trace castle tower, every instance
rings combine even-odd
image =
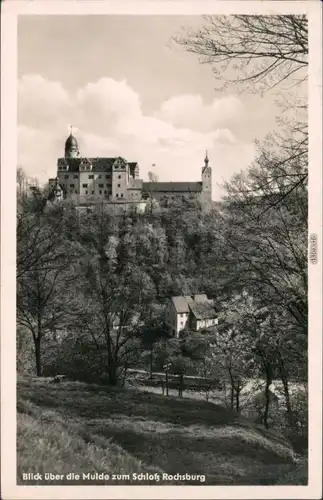
[[[65,145],[65,158],[75,158],[79,156],[80,155],[78,145],[76,138],[72,135],[72,126],[71,129],[70,135],[67,139]]]
[[[129,165],[122,157],[117,157],[112,167],[112,197],[114,200],[123,201],[127,198],[127,188],[129,181]]]
[[[204,165],[202,168],[202,200],[205,201],[211,201],[212,199],[212,170],[210,166],[209,165],[209,160],[207,151],[206,150],[206,155],[204,161]]]

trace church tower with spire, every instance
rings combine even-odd
[[[206,155],[204,161],[204,165],[202,168],[202,191],[201,196],[203,201],[208,202],[208,201],[212,202],[212,170],[209,164],[208,152],[206,150]]]

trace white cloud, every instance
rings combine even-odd
[[[63,117],[69,114],[69,109],[71,105],[70,98],[68,93],[59,82],[54,82],[46,80],[41,75],[28,74],[22,76],[18,83],[18,94],[19,98],[18,115],[18,122],[36,127],[53,126],[60,124]]]
[[[163,103],[158,110],[148,115],[143,115],[140,95],[124,81],[117,81],[110,78],[104,78],[80,88],[72,96],[60,83],[47,81],[39,75],[25,75],[19,83],[19,162],[30,176],[38,176],[42,182],[55,175],[57,157],[62,156],[70,122],[76,125],[74,132],[77,136],[81,153],[88,156],[123,156],[130,161],[138,161],[141,169],[141,177],[146,178],[152,164],[156,164],[155,170],[161,180],[200,180],[201,170],[206,148],[208,152],[213,169],[213,181],[214,191],[218,194],[217,184],[223,178],[228,179],[236,171],[247,167],[254,157],[254,145],[239,141],[230,128],[230,122],[241,117],[243,107],[241,103],[234,95],[214,100],[210,105],[206,105],[200,96],[183,95],[174,97]]]
[[[238,97],[229,95],[222,98],[215,98],[210,105],[205,104],[200,95],[187,95],[175,96],[169,99],[162,104],[157,114],[162,119],[169,121],[179,127],[188,127],[197,130],[209,131],[217,127],[225,127],[233,121],[238,119],[242,116],[243,110],[243,105]]]
[[[79,118],[83,123],[87,123],[90,116],[91,130],[101,134],[106,133],[114,129],[120,120],[135,119],[141,116],[141,107],[140,96],[129,86],[125,80],[121,81],[117,81],[110,78],[103,78],[94,83],[89,83],[84,87],[78,90],[76,94],[76,105],[80,115]]]

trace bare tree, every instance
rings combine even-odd
[[[305,15],[235,15],[232,16],[205,16],[202,28],[198,30],[187,29],[183,35],[174,37],[173,40],[187,51],[199,55],[201,63],[211,64],[218,84],[218,90],[236,83],[241,90],[252,89],[264,91],[275,87],[288,79],[289,85],[297,85],[307,79],[308,32],[307,19]]]
[[[26,191],[28,187],[28,179],[22,167],[18,167],[17,170],[17,179],[16,177],[17,185],[17,190],[18,198],[22,198],[26,192]]]
[[[27,210],[35,207],[27,205],[17,215],[17,324],[28,329],[32,335],[35,349],[36,372],[39,377],[42,373],[41,358],[41,346],[43,338],[54,332],[56,328],[65,327],[72,322],[71,317],[75,303],[75,294],[71,293],[68,285],[74,281],[75,277],[73,266],[76,254],[74,245],[64,236],[64,221],[62,217],[64,211],[58,213],[55,208],[54,213],[49,212],[45,213],[37,211],[32,212]]]
[[[265,214],[270,207],[278,205],[301,185],[307,185],[308,142],[307,121],[307,101],[294,92],[292,105],[288,102],[289,92],[294,87],[299,88],[307,79],[308,55],[308,23],[305,15],[235,15],[231,16],[206,16],[202,27],[197,30],[188,29],[180,36],[174,37],[173,40],[187,51],[198,55],[201,63],[211,65],[218,91],[233,86],[240,92],[262,93],[274,89],[283,91],[280,105],[285,111],[290,110],[292,115],[287,113],[282,117],[277,118],[278,125],[282,126],[283,133],[270,134],[265,143],[257,146],[260,152],[257,160],[258,164],[262,162],[268,166],[266,175],[249,185],[248,197],[261,197],[261,204],[267,199],[262,211]],[[235,195],[239,193],[239,184],[235,183]],[[246,196],[246,189],[241,189],[242,195]],[[226,186],[232,195],[232,191],[228,183]]]
[[[42,376],[41,350],[42,340],[57,329],[65,327],[68,325],[69,312],[73,309],[72,304],[73,300],[66,300],[66,287],[68,283],[73,281],[74,277],[68,275],[68,264],[62,264],[59,266],[55,265],[55,268],[45,265],[42,269],[38,266],[18,280],[17,287],[17,323],[22,326],[28,329],[32,335],[34,343],[35,353],[36,372],[37,376]]]

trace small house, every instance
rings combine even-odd
[[[196,294],[191,296],[174,296],[170,298],[165,310],[165,318],[164,320],[170,334],[178,337],[181,330],[187,329],[198,330],[211,327],[218,324],[218,320],[213,301],[208,299],[205,294]]]

